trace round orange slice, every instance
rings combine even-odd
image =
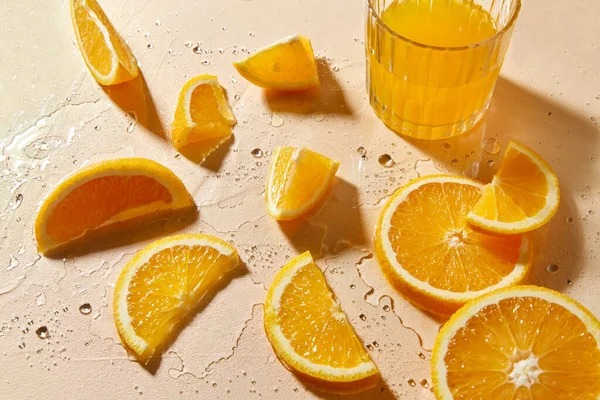
[[[131,51],[115,29],[96,0],[71,0],[71,18],[75,31],[77,44],[88,68],[97,82],[103,85],[114,85],[134,79],[139,73],[137,63]]]
[[[479,198],[483,187],[480,183],[464,177],[444,175],[433,175],[415,179],[396,191],[382,210],[376,229],[375,240],[376,255],[384,273],[393,286],[412,303],[432,313],[444,316],[449,315],[465,303],[494,289],[519,283],[527,276],[532,260],[532,243],[526,235],[496,236],[476,231],[470,228],[467,222],[467,215]]]
[[[252,83],[265,89],[294,91],[312,88],[319,85],[319,78],[315,59],[310,41],[307,37],[296,34],[283,39],[257,51],[244,60],[234,63],[235,67],[242,76]]]
[[[511,141],[508,146],[499,170],[490,184],[486,185],[480,199],[475,205],[468,216],[469,223],[484,230],[501,234],[516,234],[531,231],[547,223],[557,211],[559,204],[560,196],[558,179],[552,169],[544,159],[532,150],[517,142]]]
[[[354,392],[373,387],[379,380],[379,373],[350,324],[338,301],[328,285],[322,272],[315,264],[309,251],[293,259],[278,272],[268,292],[265,307],[265,329],[269,340],[276,354],[286,368],[323,390],[335,392]]]
[[[153,161],[139,158],[127,158],[100,162],[83,168],[61,181],[43,201],[35,221],[35,234],[38,248],[41,253],[48,254],[61,250],[89,235],[110,232],[116,228],[122,228],[166,216],[174,211],[188,209],[194,206],[193,201],[182,182],[169,169]]]
[[[266,185],[266,197],[268,212],[274,219],[283,221],[292,220],[306,213],[322,200],[332,186],[339,163],[306,148],[282,147],[277,147],[273,154]]]
[[[469,303],[455,313],[439,332],[433,349],[432,366],[433,389],[438,400],[455,399],[486,399],[507,400],[520,399],[541,400],[564,399],[600,399],[600,321],[581,305],[569,297],[548,289],[532,286],[513,286],[487,294]]]
[[[220,279],[239,264],[238,253],[232,245],[213,236],[201,234],[186,234],[168,237],[157,241],[140,250],[121,272],[115,287],[113,312],[118,332],[125,346],[140,360],[145,360],[161,347],[174,331],[178,324],[216,284]]]

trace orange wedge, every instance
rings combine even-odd
[[[200,146],[204,156],[208,155],[232,135],[232,126],[236,125],[236,120],[230,107],[224,90],[218,81],[216,76],[208,75],[203,75],[191,79],[185,84],[180,93],[171,128],[172,142],[177,149],[182,149],[191,144]]]
[[[201,234],[189,234],[169,237],[157,241],[140,250],[121,272],[115,287],[113,312],[118,332],[125,346],[140,360],[145,360],[164,344],[182,319],[186,316],[226,273],[237,267],[239,260],[237,252],[230,244],[212,236]]]
[[[265,329],[269,340],[276,354],[284,366],[323,390],[338,392],[355,392],[374,386],[379,381],[379,373],[350,324],[338,301],[328,285],[322,272],[315,264],[309,252],[305,252],[293,259],[278,272],[268,292],[265,307]]]
[[[88,68],[97,82],[103,85],[114,85],[134,79],[139,73],[137,63],[130,49],[117,32],[96,0],[71,0],[71,17],[75,31],[77,44]]]
[[[122,228],[164,216],[174,211],[188,209],[195,205],[183,184],[169,169],[151,160],[136,158],[127,158],[106,161],[90,165],[77,171],[60,182],[44,200],[37,215],[35,223],[35,234],[39,252],[46,254],[65,248],[73,242],[93,233],[101,233],[116,228]]]
[[[455,399],[483,399],[506,400],[522,399],[537,400],[572,399],[600,399],[600,321],[581,305],[569,297],[548,289],[532,286],[515,286],[490,293],[469,303],[459,310],[440,330],[433,349],[432,364],[433,389],[438,400]]]
[[[468,222],[481,229],[500,234],[515,234],[531,231],[547,223],[557,211],[559,204],[560,196],[558,179],[552,169],[544,159],[532,150],[517,142],[511,141],[508,146],[498,173],[494,177],[491,183],[486,186],[480,199],[468,215]]]
[[[532,263],[532,243],[526,235],[494,236],[471,229],[467,222],[467,215],[479,198],[483,187],[480,183],[464,177],[444,175],[433,175],[415,179],[396,191],[382,210],[376,229],[375,242],[376,255],[386,277],[401,294],[414,304],[432,313],[444,316],[449,315],[467,302],[494,289],[519,283],[525,279]]]
[[[315,59],[310,41],[307,37],[296,34],[283,39],[257,51],[246,59],[234,63],[235,67],[242,76],[252,83],[262,88],[276,90],[305,90],[319,85],[319,78]]]
[[[266,197],[268,212],[275,220],[292,220],[306,213],[324,197],[332,186],[339,163],[306,148],[282,147],[277,147],[274,152],[269,171],[266,188]]]

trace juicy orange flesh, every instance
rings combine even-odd
[[[296,272],[282,294],[278,316],[279,324],[285,337],[289,340],[291,346],[297,354],[317,364],[341,368],[351,368],[370,361],[369,357],[328,286],[322,273],[315,264],[309,264]]]
[[[316,73],[316,69],[314,57],[309,42],[305,39],[301,39],[278,45],[264,52],[259,52],[247,59],[244,64],[254,78],[266,83],[286,83],[303,82],[309,80],[315,79]]]
[[[472,317],[459,329],[451,340],[444,360],[447,368],[447,384],[455,398],[531,399],[535,400],[558,399],[595,399],[600,393],[600,352],[596,341],[579,318],[563,307],[536,297],[513,297],[485,307]],[[518,387],[508,379],[515,363],[531,356],[537,358],[540,373],[537,381],[533,380],[530,387],[523,385]]]
[[[547,178],[537,165],[529,157],[510,146],[505,155],[498,173],[493,183],[487,186],[482,199],[473,210],[474,213],[488,219],[497,220],[501,222],[511,222],[520,221],[528,217],[537,215],[546,203],[546,197],[549,190]]]
[[[202,140],[206,140],[218,136],[229,135],[231,132],[230,124],[222,114],[219,105],[217,97],[219,93],[215,93],[218,89],[209,84],[202,84],[195,88],[192,94],[190,104],[190,113],[195,126],[194,130],[188,135],[188,142],[192,142]]]
[[[437,288],[457,292],[482,290],[497,283],[511,272],[519,259],[522,238],[518,236],[492,236],[472,230],[468,227],[466,219],[467,215],[480,196],[480,189],[474,186],[451,182],[443,183],[427,183],[410,193],[404,202],[400,203],[391,219],[391,226],[388,236],[399,265],[414,277]]]
[[[322,155],[306,149],[301,149],[295,162],[293,159],[297,148],[287,147],[283,147],[280,151],[276,159],[277,167],[270,178],[271,184],[269,189],[273,195],[276,204],[279,209],[298,209],[310,202],[313,198],[316,190],[328,185],[328,181],[332,179],[330,172],[333,161]]]
[[[95,0],[76,0],[74,3],[74,13],[76,22],[82,42],[83,50],[91,64],[103,75],[108,75],[112,68],[112,53],[106,45],[105,37],[85,6],[94,13],[100,22],[105,28],[117,54],[120,60],[129,72],[136,67],[132,63],[130,51],[110,22],[100,6]]]
[[[169,190],[152,178],[144,176],[135,175],[133,176],[108,176],[94,179],[79,186],[72,191],[61,201],[57,204],[48,217],[46,227],[46,234],[54,240],[60,242],[79,237],[87,231],[98,227],[120,213],[140,207],[146,206],[145,211],[150,212],[172,202],[172,197]]]
[[[202,297],[227,271],[231,264],[230,260],[211,247],[196,245],[176,245],[176,246],[162,250],[153,255],[147,262],[139,267],[129,285],[127,298],[128,312],[133,327],[137,335],[145,341],[151,350],[164,341],[173,328],[198,302]]]

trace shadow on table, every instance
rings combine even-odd
[[[319,87],[303,91],[279,91],[265,90],[264,95],[267,105],[272,112],[285,112],[299,114],[311,114],[315,113],[332,114],[341,114],[352,115],[353,111],[348,104],[335,75],[334,75],[325,59],[317,59],[317,65],[320,82]]]
[[[345,394],[342,392],[338,394],[330,393],[320,390],[318,385],[315,384],[308,381],[304,378],[295,374],[298,379],[308,391],[310,391],[316,398],[330,400],[360,400],[365,399],[388,400],[394,400],[397,398],[382,378],[376,386],[368,390],[362,391],[355,393],[349,392],[351,393]]]
[[[180,153],[189,160],[201,166],[214,172],[218,172],[221,168],[225,158],[228,153],[230,148],[236,140],[233,134],[226,139],[217,138],[213,140],[191,143],[184,147],[179,149]]]

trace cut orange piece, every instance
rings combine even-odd
[[[296,34],[283,39],[257,51],[246,59],[234,63],[235,67],[242,76],[252,83],[262,88],[276,90],[305,90],[319,85],[319,78],[315,59],[310,41],[307,37]]]
[[[379,379],[378,371],[349,322],[338,301],[328,285],[322,272],[315,264],[309,252],[305,252],[293,259],[277,273],[267,295],[265,307],[265,329],[269,340],[276,354],[284,366],[324,390],[343,392],[364,390],[376,384]]]
[[[208,75],[203,75],[191,79],[185,84],[180,93],[171,128],[171,135],[174,146],[180,150],[191,144],[200,146],[203,157],[207,156],[232,135],[232,126],[236,125],[236,120],[230,107],[224,90],[218,81],[216,76]]]
[[[71,0],[71,16],[79,49],[89,70],[98,83],[105,85],[114,85],[134,79],[139,73],[137,63],[130,49],[117,32],[96,0]]]
[[[540,400],[567,399],[600,399],[600,322],[580,304],[564,295],[548,289],[532,286],[515,286],[490,293],[469,303],[459,310],[440,330],[433,349],[432,366],[433,388],[437,399],[484,399],[507,400],[521,399]]]
[[[274,152],[269,171],[266,188],[266,198],[268,211],[275,220],[292,220],[306,213],[324,197],[332,186],[339,163],[306,148],[282,147],[277,147]]]
[[[527,236],[496,236],[472,230],[467,223],[467,214],[480,197],[483,186],[478,182],[464,177],[444,175],[433,175],[415,179],[396,191],[382,211],[376,229],[375,242],[376,254],[385,275],[395,288],[412,303],[434,314],[445,316],[449,315],[467,302],[494,289],[519,283],[526,277],[532,262],[532,244]]]
[[[236,249],[228,243],[212,236],[201,234],[188,234],[169,237],[157,241],[140,250],[121,272],[115,287],[113,312],[118,332],[124,344],[138,359],[145,360],[163,345],[180,321],[186,316],[226,273],[238,266],[239,258]]]
[[[37,215],[35,223],[35,234],[39,252],[46,254],[62,249],[89,234],[107,232],[114,228],[121,228],[165,216],[174,211],[188,209],[194,205],[193,201],[182,182],[167,168],[151,160],[136,158],[126,158],[106,161],[90,165],[76,172],[60,182],[44,200]]]
[[[544,159],[532,150],[519,143],[511,141],[508,146],[498,173],[494,177],[491,183],[486,186],[481,197],[468,216],[469,223],[484,230],[501,234],[513,234],[527,232],[542,226],[550,220],[558,209],[560,197],[558,179],[552,169]]]

